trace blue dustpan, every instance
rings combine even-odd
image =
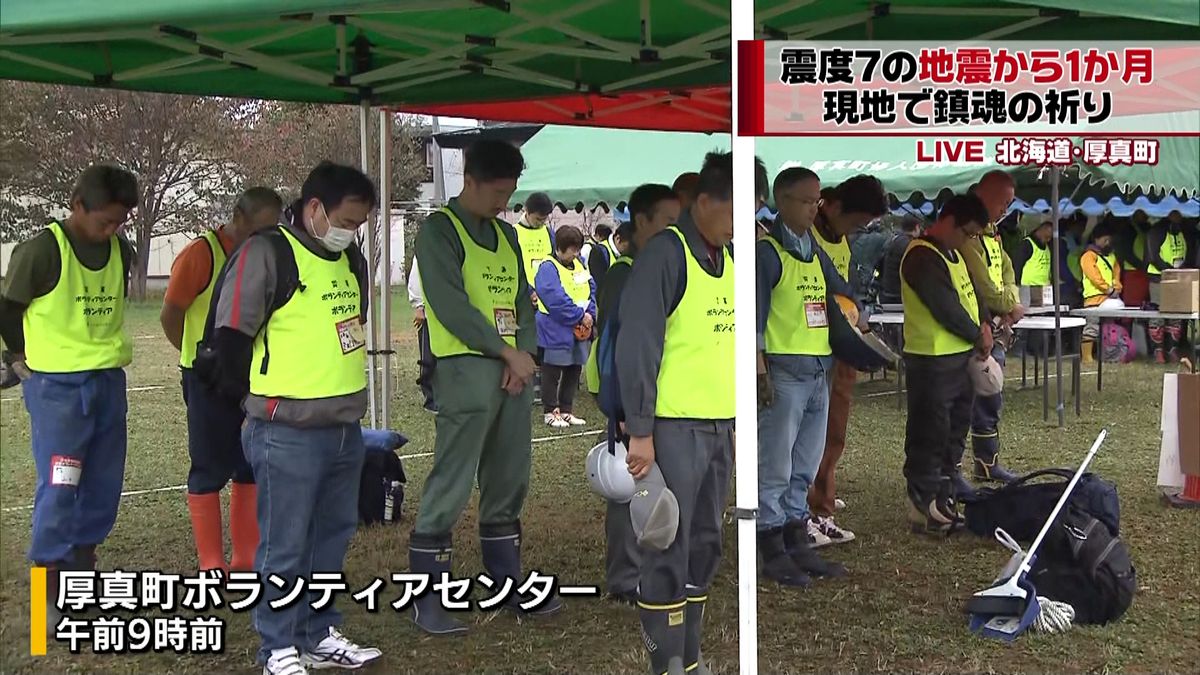
[[[1023,613],[1019,616],[1007,615],[969,614],[969,628],[972,633],[988,638],[1011,642],[1033,625],[1040,613],[1041,608],[1034,585],[1024,575],[1018,580],[1018,584],[1027,594]]]

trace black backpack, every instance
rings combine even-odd
[[[1105,524],[1076,503],[1069,503],[1057,519],[1039,549],[1029,577],[1040,596],[1069,604],[1075,611],[1074,624],[1105,624],[1121,617],[1131,604],[1136,590],[1136,574],[1128,547],[1119,537],[1113,535]]]
[[[381,452],[368,452],[365,456],[361,478],[359,494],[359,520],[361,524],[368,525],[376,523],[387,524],[397,524],[401,522],[406,476],[399,456],[392,450]]]
[[[1070,469],[1052,468],[1033,472],[999,488],[980,488],[971,499],[965,499],[965,523],[968,530],[979,536],[990,538],[997,527],[1002,528],[1019,542],[1031,542],[1043,526],[1074,473]],[[1114,538],[1119,535],[1119,501],[1115,485],[1092,473],[1084,473],[1072,493],[1067,505],[1076,505],[1103,523]],[[1035,478],[1054,477],[1061,480],[1035,482]]]

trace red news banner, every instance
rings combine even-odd
[[[1013,136],[994,146],[997,163],[1068,163],[1073,159],[1101,163],[1157,163],[1157,145],[1138,138],[1200,134],[1200,44],[1172,42],[1107,44],[1026,42],[976,43],[947,46],[920,42],[780,42],[744,41],[740,43],[739,134],[757,136],[793,136],[876,135],[925,137],[917,153],[931,161],[982,161],[982,141],[950,142],[932,140],[937,136]]]

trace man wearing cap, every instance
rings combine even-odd
[[[644,640],[654,673],[705,672],[699,653],[705,602],[721,556],[722,540],[721,517],[727,498],[734,439],[734,297],[732,173],[732,153],[712,153],[707,156],[700,174],[696,200],[675,225],[651,239],[640,253],[622,295],[615,362],[629,439],[628,464],[636,479],[653,478],[656,465],[677,503],[677,532],[673,538],[657,539],[662,522],[642,522],[642,544],[648,547],[640,571],[638,603]],[[638,502],[648,502],[668,513],[671,505],[652,484],[641,479],[630,510],[640,509]]]
[[[1003,335],[1012,336],[1011,326],[1022,319],[1026,309],[1020,303],[1012,262],[1004,251],[995,224],[1002,219],[1015,196],[1015,184],[1010,174],[1001,170],[993,170],[983,176],[974,191],[988,210],[989,221],[980,237],[968,238],[959,251],[983,303],[996,321],[992,329]],[[978,479],[1008,482],[1016,478],[999,463],[999,424],[1004,395],[998,393],[990,396],[976,396],[972,407],[971,426],[974,477]],[[953,474],[957,489],[963,497],[970,495],[974,490],[958,470]],[[997,339],[991,354],[1002,368],[1005,362],[1005,339]]]
[[[808,492],[808,501],[812,516],[810,532],[814,545],[845,543],[855,538],[854,532],[838,527],[832,516],[837,504],[835,476],[836,468],[845,449],[847,428],[857,371],[853,366],[836,359],[831,381],[831,394],[824,451],[816,477]],[[833,263],[841,282],[849,284],[851,252],[847,237],[887,211],[886,196],[878,179],[867,175],[857,175],[832,188],[822,191],[822,199],[811,234]]]
[[[598,364],[598,346],[606,330],[619,314],[621,296],[639,251],[644,248],[649,240],[679,219],[680,209],[677,195],[667,185],[645,184],[635,189],[627,203],[631,218],[620,225],[615,236],[628,244],[623,255],[615,259],[604,281],[597,289],[597,330],[586,372],[586,383],[589,391],[597,397],[600,393],[600,376]],[[610,597],[621,602],[636,604],[639,573],[642,555],[632,531],[628,504],[610,501],[607,506],[605,522],[606,538],[606,586]],[[622,415],[616,422],[625,422]]]
[[[967,266],[958,252],[968,238],[977,237],[991,218],[979,197],[969,194],[951,197],[925,235],[912,241],[901,265],[902,294],[905,311],[904,354],[908,385],[904,475],[906,479],[910,522],[915,532],[949,532],[960,522],[953,478],[965,449],[965,437],[969,427],[973,389],[967,366],[972,358],[987,359],[992,350],[991,320],[977,294]]]
[[[811,549],[808,492],[824,452],[829,400],[829,374],[833,366],[827,303],[828,293],[849,296],[851,292],[822,248],[815,245],[810,232],[820,199],[820,178],[808,169],[796,167],[783,170],[774,181],[773,191],[779,212],[770,234],[756,243],[758,375],[759,410],[759,517],[757,523],[758,547],[763,557],[763,575],[784,586],[807,586],[811,576],[841,577],[847,571],[840,564],[824,561]]]

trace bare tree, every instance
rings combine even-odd
[[[234,114],[242,104],[223,99],[175,96],[4,82],[0,86],[5,102],[0,128],[0,178],[5,188],[0,193],[0,215],[5,241],[20,238],[65,211],[76,176],[89,165],[102,162],[123,166],[138,176],[140,201],[125,229],[140,254],[131,275],[131,298],[144,299],[150,242],[152,236],[199,229],[225,218],[242,179],[233,161],[246,125]]]

